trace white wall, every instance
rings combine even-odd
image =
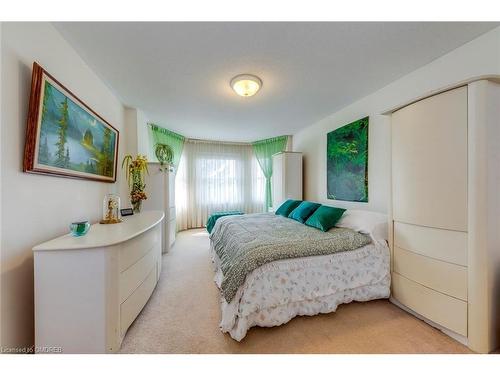
[[[138,109],[127,107],[125,110],[125,126],[127,130],[127,137],[128,144],[127,149],[131,153],[145,155],[149,162],[158,162],[153,150],[151,143],[151,139],[148,128],[148,121],[149,121],[144,112]]]
[[[95,222],[100,218],[103,195],[118,190],[123,200],[127,199],[126,184],[112,184],[22,173],[22,167],[26,120],[30,87],[32,62],[36,61],[82,100],[120,131],[119,162],[122,158],[127,140],[123,131],[124,109],[120,102],[49,23],[4,23],[2,29],[1,70],[2,74],[1,89],[1,231],[3,235],[1,241],[1,346],[6,347],[24,347],[34,344],[33,299],[33,260],[31,248],[36,244],[68,232],[68,224],[77,219],[85,218]],[[121,170],[118,166],[118,178],[120,182]]]
[[[138,147],[137,140],[137,115],[138,111],[133,108],[126,107],[124,110],[124,131],[127,133],[125,149],[128,151],[126,152],[136,156]]]
[[[2,194],[2,185],[1,181],[2,171],[1,165],[2,155],[1,151],[2,151],[1,133],[2,125],[2,114],[1,116],[2,110],[1,106],[2,94],[1,85],[3,76],[2,65],[2,53],[3,49],[2,36],[3,23],[0,21],[0,273],[1,271],[1,254],[2,232],[2,216],[1,212],[3,212],[2,202],[1,198]],[[4,347],[3,346],[2,335],[2,300],[1,295],[2,287],[2,283],[1,272],[0,274],[0,348]]]
[[[157,158],[154,154],[152,146],[150,141],[150,137],[148,127],[148,119],[144,113],[140,110],[136,110],[137,114],[136,119],[137,117],[137,123],[136,121],[137,127],[136,131],[137,137],[137,152],[147,157],[149,161],[153,161],[157,162]]]
[[[390,119],[380,115],[387,110],[433,91],[473,77],[500,73],[500,27],[499,27],[386,86],[374,93],[334,113],[328,117],[303,129],[294,135],[293,144],[294,151],[304,152],[304,199],[311,200],[342,207],[387,212],[389,195],[390,167]],[[327,199],[326,184],[326,133],[368,115],[370,116],[369,132],[369,203],[341,202]]]

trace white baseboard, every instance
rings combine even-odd
[[[433,327],[441,331],[450,337],[468,347],[468,338],[462,335],[456,333],[430,320],[421,315],[409,308],[403,305],[391,296],[389,299],[391,303],[395,304],[397,306],[403,310],[413,315],[419,319],[422,320]]]

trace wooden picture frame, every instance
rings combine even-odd
[[[46,71],[34,61],[27,122],[23,167],[23,172],[52,175],[63,177],[83,179],[113,183],[116,182],[119,138],[119,131],[110,124]]]

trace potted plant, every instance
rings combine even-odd
[[[129,184],[131,201],[132,206],[135,213],[139,213],[140,212],[143,200],[147,199],[147,196],[145,192],[145,183],[144,181],[145,173],[148,173],[147,162],[147,158],[142,155],[138,155],[135,159],[130,155],[126,155],[123,160],[122,164],[122,168],[125,168],[126,172],[126,178]]]

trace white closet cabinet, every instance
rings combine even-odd
[[[176,231],[176,219],[175,196],[175,173],[166,171],[159,171],[159,163],[148,163],[149,174],[146,177],[146,193],[148,197],[143,203],[143,210],[162,210],[165,215],[165,219],[162,225],[162,252],[165,253],[172,247],[175,241]]]
[[[176,233],[177,232],[176,227],[176,217],[175,194],[175,178],[176,174],[173,172],[169,172],[168,175],[168,211],[166,215],[168,222],[165,227],[168,229],[168,248],[172,247],[175,241]]]
[[[272,184],[272,189],[273,209],[276,210],[282,203],[288,199],[302,200],[302,153],[296,152],[280,152],[272,156],[273,167]]]
[[[499,310],[500,240],[498,235],[500,208],[498,196],[500,169],[500,113],[499,109],[500,85],[484,80],[470,83],[415,102],[392,113],[392,220],[391,224],[392,280],[392,299],[436,325],[445,332],[467,344],[475,351],[486,352],[494,350],[498,345]]]

